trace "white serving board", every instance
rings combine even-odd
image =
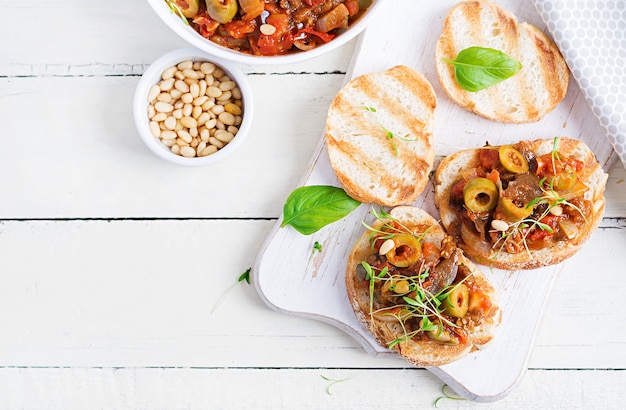
[[[371,72],[384,70],[400,64],[407,65],[424,74],[434,87],[438,100],[435,116],[434,136],[437,155],[442,156],[463,148],[480,147],[487,141],[494,145],[514,142],[521,139],[544,138],[566,136],[583,140],[594,151],[604,168],[608,168],[613,159],[613,150],[576,84],[572,80],[565,100],[539,123],[518,125],[502,124],[486,120],[462,109],[449,100],[439,85],[434,66],[435,44],[447,12],[457,1],[393,0],[380,10],[359,40],[348,78]],[[347,298],[344,280],[346,262],[353,243],[363,232],[362,220],[371,222],[370,205],[363,204],[345,218],[309,236],[301,235],[290,227],[280,228],[280,219],[270,234],[259,254],[252,273],[253,282],[260,296],[266,304],[277,311],[331,323],[350,334],[372,355],[383,357],[397,357],[396,353],[377,344],[356,319]],[[536,331],[553,282],[561,270],[561,265],[534,270],[513,272],[481,267],[498,291],[503,314],[503,318],[495,339],[482,350],[454,363],[428,369],[466,399],[484,402],[495,401],[507,395],[521,379],[526,370]],[[300,185],[329,185],[340,186],[331,168],[323,139]],[[515,14],[520,22],[527,21],[545,30],[545,26],[531,3],[526,1],[502,0],[497,3]],[[438,218],[439,214],[433,203],[433,191],[431,184],[414,203]],[[322,245],[322,252],[314,251],[315,241]]]

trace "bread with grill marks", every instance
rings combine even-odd
[[[424,76],[411,68],[400,65],[381,72],[368,73],[351,80],[338,92],[329,109],[325,131],[325,139],[331,165],[339,181],[350,196],[364,203],[371,203],[387,206],[395,206],[413,202],[426,186],[434,160],[434,147],[432,136],[436,98],[433,88]]]
[[[458,3],[448,13],[436,46],[436,67],[438,78],[443,89],[454,102],[465,109],[491,120],[504,123],[530,123],[539,121],[550,112],[565,98],[569,81],[569,70],[565,61],[555,43],[536,27],[527,23],[518,23],[516,17],[493,2],[486,0],[469,0]],[[455,78],[455,67],[443,59],[454,60],[461,51],[471,47],[491,48],[501,51],[520,62],[522,67],[515,75],[503,81],[477,92],[470,92],[460,87]]]

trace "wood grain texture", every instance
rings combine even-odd
[[[399,394],[397,408],[427,408],[439,396],[442,382],[426,370],[409,368],[402,359],[372,357],[348,334],[323,322],[281,314],[267,308],[252,287],[235,281],[253,262],[280,215],[284,199],[310,170],[309,161],[319,145],[327,104],[343,82],[356,43],[304,64],[275,67],[244,67],[259,99],[254,137],[230,163],[194,171],[174,167],[155,158],[142,146],[131,121],[130,102],[137,79],[151,61],[173,48],[187,46],[159,21],[145,2],[113,0],[106,3],[60,0],[53,2],[0,0],[2,15],[0,57],[0,251],[0,409],[33,408],[43,409],[238,408],[296,409],[389,407],[389,398]],[[525,377],[507,397],[488,408],[621,408],[625,400],[626,334],[614,290],[625,288],[622,250],[626,244],[626,171],[617,163],[610,170],[605,221],[586,247],[566,265],[555,283],[538,329]],[[476,403],[443,401],[440,408],[486,408]],[[322,376],[348,380],[331,386]],[[515,8],[528,9],[522,1]]]

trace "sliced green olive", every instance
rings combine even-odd
[[[486,178],[477,177],[470,180],[464,188],[463,193],[464,201],[467,208],[472,212],[476,213],[490,211],[494,209],[498,202],[498,188],[494,182]]]
[[[174,0],[174,2],[178,7],[181,11],[184,16],[188,18],[192,18],[198,13],[199,9],[199,0]]]
[[[458,345],[459,341],[454,337],[450,333],[450,332],[446,330],[442,327],[441,323],[435,323],[436,329],[424,331],[428,338],[439,343],[450,345]],[[423,319],[420,323],[420,327],[423,323]]]
[[[572,189],[577,182],[578,178],[575,172],[572,171],[561,173],[552,178],[552,186],[554,190],[559,191],[566,191]]]
[[[519,205],[511,199],[506,197],[502,197],[500,201],[500,206],[502,211],[508,220],[515,222],[526,218],[530,216],[533,211],[533,207],[528,207],[523,204]]]
[[[524,173],[529,171],[529,166],[528,162],[520,152],[516,149],[509,145],[504,145],[499,148],[499,159],[502,165],[507,171],[518,174],[520,173]]]
[[[392,238],[395,246],[385,254],[388,261],[396,267],[407,267],[412,265],[418,261],[422,254],[422,248],[418,239],[412,235],[406,234],[401,234]]]
[[[238,4],[237,0],[206,0],[207,11],[210,17],[214,20],[222,24],[225,24],[231,21],[235,16],[238,10]]]
[[[469,306],[469,288],[465,284],[461,283],[453,288],[443,302],[444,309],[443,311],[450,316],[458,318],[462,318],[467,313]]]

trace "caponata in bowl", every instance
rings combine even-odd
[[[378,7],[380,0],[147,0],[152,7],[166,24],[191,44],[214,55],[250,64],[268,63],[272,64],[296,62],[319,55],[349,41],[363,29],[373,10]]]

